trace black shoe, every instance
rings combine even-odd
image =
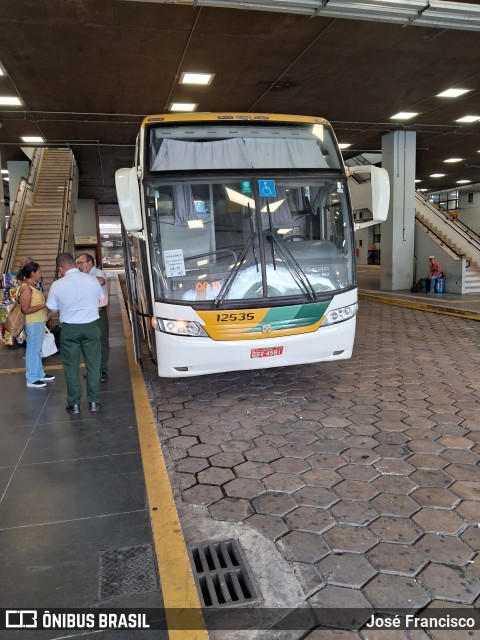
[[[106,382],[108,379],[108,373],[106,371],[102,371],[100,377],[100,382]]]
[[[89,408],[91,412],[96,412],[100,411],[101,407],[101,404],[98,402],[89,402]]]
[[[67,405],[66,410],[69,413],[73,415],[81,414],[80,413],[80,405],[76,403],[75,404],[69,405]]]

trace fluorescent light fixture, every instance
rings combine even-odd
[[[43,137],[41,136],[22,136],[21,139],[24,142],[28,142],[32,143],[39,142],[43,142],[45,141]]]
[[[476,122],[480,120],[480,116],[474,115],[468,115],[454,121],[456,122],[460,122],[471,123]]]
[[[460,162],[464,159],[460,158],[457,158],[453,157],[454,158],[450,158],[443,161],[446,163],[453,163]]]
[[[443,177],[446,175],[442,173],[433,173],[435,174],[430,174],[430,177],[433,178],[438,178]]]
[[[9,106],[21,106],[21,102],[19,98],[15,96],[0,96],[0,105]]]
[[[1,66],[0,64],[0,76],[2,76],[6,75],[2,67]]]
[[[198,105],[198,103],[171,103],[170,107],[170,111],[181,112],[191,112],[195,111]]]
[[[8,174],[9,172],[8,170],[4,169],[2,169],[1,172],[1,174]]]
[[[457,184],[467,184],[471,182],[471,180],[466,180],[467,179],[463,180],[459,180],[458,179]]]
[[[179,83],[182,84],[210,85],[215,74],[203,73],[183,72],[181,76]]]
[[[394,119],[405,120],[410,119],[420,114],[417,113],[419,112],[404,112],[402,111],[390,117],[390,119]]]
[[[437,97],[456,98],[470,91],[469,89],[464,89],[450,88],[438,94],[436,94],[436,98]]]
[[[3,180],[5,181],[9,181],[9,177],[4,177]]]
[[[351,143],[339,143],[339,148],[342,149],[346,149],[350,147],[351,145]]]
[[[422,181],[421,179],[415,179],[415,183],[418,183]]]
[[[427,190],[426,188],[422,188],[417,190],[420,192],[426,192]]]

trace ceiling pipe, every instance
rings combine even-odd
[[[475,31],[480,31],[480,5],[476,4],[443,0],[433,0],[426,4],[424,0],[382,0],[378,2],[355,0],[330,0],[326,2],[319,0],[163,0],[145,0],[165,4],[191,5],[195,9],[202,6],[229,9],[257,10],[333,18],[373,21],[399,24],[403,26],[412,26],[442,29],[453,29]]]

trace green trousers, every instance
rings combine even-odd
[[[89,402],[100,402],[99,386],[101,355],[101,334],[97,319],[96,320],[90,323],[78,324],[63,323],[61,334],[60,351],[67,388],[67,405],[80,403],[82,392],[82,386],[80,380],[80,357],[83,353],[86,370],[87,397]]]
[[[101,334],[101,364],[100,369],[102,373],[108,373],[109,347],[109,326],[107,306],[99,309],[99,315],[98,324],[100,328]]]

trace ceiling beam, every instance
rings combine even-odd
[[[480,5],[442,0],[336,0],[121,0],[125,1],[143,1],[171,4],[191,5],[195,8],[201,6],[236,9],[257,10],[301,14],[311,16],[372,21],[399,24],[405,27],[412,26],[442,29],[480,31]]]

